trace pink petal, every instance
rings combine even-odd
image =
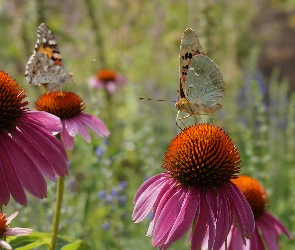
[[[276,234],[276,230],[275,229],[272,225],[268,226],[263,220],[257,220],[256,222],[256,226],[261,232],[265,241],[266,245],[267,246],[269,250],[276,250],[278,249],[277,236],[274,234]],[[261,216],[263,216],[262,214]]]
[[[112,82],[114,81],[110,81],[106,84],[106,88],[108,92],[108,93],[113,94],[115,93],[116,89],[116,83]]]
[[[209,217],[208,224],[209,235],[208,244],[208,250],[213,249],[214,243],[215,245],[216,231],[216,224],[213,211],[209,203],[208,204],[209,211],[208,209],[209,214],[208,219]],[[208,191],[207,191],[206,196],[206,200],[208,203],[207,196]]]
[[[26,136],[30,141],[29,146],[31,142],[34,146],[38,148],[38,151],[42,153],[35,156],[37,157],[41,157],[41,155],[45,156],[48,161],[49,161],[55,172],[59,176],[63,176],[68,175],[67,157],[65,149],[61,142],[54,137],[51,133],[46,133],[45,129],[33,123],[33,122],[28,121],[22,123],[20,127],[19,127]]]
[[[261,217],[263,220],[268,222],[269,223],[273,224],[276,228],[285,233],[285,234],[289,239],[293,239],[293,237],[288,230],[279,219],[278,219],[270,213],[267,211],[265,211],[263,215],[263,217]]]
[[[81,113],[79,117],[79,119],[83,122],[92,130],[98,135],[101,137],[107,136],[111,135],[110,134],[108,130],[102,121],[96,117],[88,114],[82,113]]]
[[[1,239],[0,240],[0,246],[4,247],[6,249],[12,250],[12,247],[5,241]]]
[[[19,212],[17,211],[15,212],[11,215],[8,217],[7,218],[7,224],[10,224],[12,220],[16,217],[17,217],[17,216]]]
[[[232,225],[232,213],[230,207],[229,209],[230,203],[226,195],[226,191],[225,193],[222,188],[219,188],[218,192],[219,204],[218,211],[218,215],[216,225],[216,237],[214,247],[213,249],[216,250],[220,249],[223,244],[224,243]]]
[[[166,177],[165,184],[162,189],[158,196],[158,197],[154,204],[153,209],[153,217],[149,225],[148,231],[146,236],[150,237],[152,234],[155,224],[156,224],[161,213],[168,200],[173,196],[176,191],[177,193],[178,188],[177,188],[174,180],[170,178]]]
[[[2,162],[0,158],[0,191],[1,189],[0,196],[0,205],[7,205],[9,201],[10,197],[10,192],[8,188],[5,176],[4,169],[4,165],[3,167]],[[0,140],[1,144],[4,144],[3,143],[1,138],[2,136],[0,133]],[[1,148],[1,145],[0,146]]]
[[[40,111],[28,111],[27,113],[27,117],[30,117],[34,119],[39,121],[44,124],[44,125],[49,131],[54,132],[61,132],[63,129],[60,118],[52,114],[46,112]]]
[[[0,161],[6,181],[8,185],[9,190],[15,201],[22,205],[26,205],[27,203],[27,199],[25,194],[24,189],[15,170],[14,165],[11,158],[16,156],[10,154],[13,152],[9,152],[9,150],[5,147],[9,144],[13,143],[13,146],[15,146],[19,147],[14,141],[12,138],[7,135],[3,133],[2,133],[0,144],[0,150],[1,154]]]
[[[62,132],[60,132],[61,139],[65,146],[67,150],[71,151],[72,149],[73,151],[74,143],[74,137],[70,136],[65,128]],[[64,120],[63,123],[64,125]]]
[[[25,134],[17,130],[14,133],[14,137],[17,142],[21,145],[26,145],[26,153],[33,161],[39,168],[47,178],[48,178],[52,181],[56,181],[55,176],[55,174],[53,168],[51,164],[47,158],[47,155],[44,155],[33,143]]]
[[[91,138],[87,128],[86,127],[84,123],[79,120],[79,118],[73,118],[77,124],[78,128],[78,130],[81,135],[85,140],[87,143],[91,143]]]
[[[23,187],[31,194],[39,198],[44,198],[47,194],[47,186],[43,176],[33,160],[31,158],[19,144],[16,141],[12,140],[6,144],[7,151],[10,155],[11,160],[15,170]]]
[[[132,220],[136,223],[140,222],[141,221],[147,216],[154,204],[161,190],[165,185],[165,180],[163,179],[159,179],[146,188],[142,194],[137,200],[135,204],[134,209],[132,216]]]
[[[177,218],[175,223],[172,227],[165,243],[166,245],[170,242],[174,242],[181,238],[189,229],[195,217],[199,199],[199,193],[200,191],[196,188],[195,188],[188,190],[188,191],[184,200],[183,203],[181,210]]]
[[[63,122],[65,128],[68,132],[68,134],[72,137],[73,137],[77,134],[78,130],[78,127],[74,119],[64,119]]]
[[[203,239],[204,239],[208,226],[208,221],[210,216],[214,216],[213,215],[212,209],[210,213],[209,209],[210,210],[206,201],[206,196],[204,192],[200,192],[199,199],[199,206],[197,210],[198,215],[197,216],[195,226],[192,234],[191,245],[191,249],[198,249],[201,247]],[[209,236],[209,241],[210,239],[210,234]]]
[[[231,183],[228,183],[227,186],[228,187],[226,190],[230,199],[232,205],[237,219],[238,226],[241,231],[242,237],[245,244],[245,237],[250,238],[251,238],[252,235],[255,227],[254,218],[251,207],[244,196],[235,184]]]
[[[160,173],[162,174],[159,174],[150,178],[143,183],[140,187],[135,195],[134,199],[133,204],[135,204],[137,200],[148,187],[153,183],[162,178],[166,178],[166,175],[164,173]]]
[[[261,237],[260,233],[258,231],[257,226],[255,229],[252,237],[251,240],[247,240],[246,244],[251,246],[248,248],[256,250],[257,248],[257,250],[262,249],[264,249],[264,244]]]
[[[232,228],[232,232],[231,241],[228,247],[228,250],[234,250],[241,249],[241,250],[245,249],[244,242],[243,244],[243,239],[240,230],[236,228],[238,227],[233,226]],[[249,250],[249,240],[247,246]]]
[[[152,243],[153,246],[160,246],[164,244],[165,243],[169,233],[174,223],[176,223],[176,220],[181,210],[184,199],[188,190],[184,188],[178,188],[177,192],[169,199],[162,211],[160,215],[156,226]]]
[[[21,228],[18,227],[14,228],[9,228],[1,235],[6,236],[23,236],[28,235],[33,232],[33,230],[28,228]]]
[[[88,83],[90,87],[98,89],[99,88],[101,88],[105,85],[95,76],[91,77],[90,76],[87,80]]]

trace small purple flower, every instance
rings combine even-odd
[[[125,195],[123,195],[119,197],[119,203],[122,207],[123,206],[126,204],[127,198]]]
[[[104,222],[103,227],[102,225],[102,229],[106,231],[107,230],[110,228],[110,223],[108,222]]]
[[[98,197],[104,199],[106,196],[106,192],[104,190],[100,190],[98,193]]]
[[[121,181],[118,186],[119,190],[120,191],[124,191],[127,186],[127,181]]]

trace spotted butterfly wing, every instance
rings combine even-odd
[[[180,89],[180,94],[181,98],[185,96],[181,96],[183,89],[185,89],[185,85],[187,73],[189,68],[190,60],[191,60],[193,56],[201,54],[206,55],[206,53],[202,47],[196,35],[192,29],[191,28],[187,28],[183,34],[181,41],[179,59],[179,67]]]
[[[206,112],[213,112],[218,110],[222,107],[218,103],[225,94],[225,86],[222,75],[217,65],[209,57],[202,55],[197,55],[192,58],[189,65],[189,69],[187,74],[185,88],[185,95],[189,100],[202,108]]]
[[[68,73],[63,63],[62,57],[60,52],[58,48],[56,40],[52,32],[43,22],[39,27],[38,30],[37,42],[35,46],[33,54],[30,58],[27,64],[25,75],[27,81],[31,84],[39,85],[43,85],[47,90],[51,90],[61,85],[65,84],[66,81],[72,77],[72,73]]]

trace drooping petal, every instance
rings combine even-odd
[[[83,122],[92,130],[98,135],[101,137],[108,136],[110,135],[110,133],[107,128],[101,120],[94,116],[88,114],[82,113],[81,113],[79,117],[81,120]]]
[[[132,216],[132,220],[136,223],[140,222],[142,220],[147,216],[154,204],[159,194],[164,186],[166,185],[165,181],[166,180],[161,179],[157,180],[145,189],[137,200],[135,204],[134,209]]]
[[[226,195],[226,192],[223,191],[223,188],[219,188],[218,193],[218,214],[216,225],[216,237],[214,246],[214,250],[216,249],[220,249],[220,248],[223,244],[224,243],[232,225],[232,212],[230,208],[230,203]]]
[[[248,246],[248,249],[253,249],[255,250],[264,249],[264,244],[261,237],[260,233],[258,232],[258,228],[256,227],[254,231],[253,235],[250,242],[250,240],[247,240],[246,242],[246,246]]]
[[[234,212],[236,216],[235,218],[237,219],[238,227],[241,231],[242,236],[244,244],[245,244],[245,239],[247,238],[251,238],[255,227],[254,220],[254,218],[251,207],[241,192],[236,185],[232,183],[228,183],[227,186],[228,187],[226,190],[229,198],[234,210]]]
[[[67,156],[65,149],[61,142],[55,138],[51,133],[45,133],[46,130],[32,122],[27,121],[26,123],[24,122],[19,128],[26,136],[29,142],[37,147],[39,152],[49,161],[55,172],[59,176],[63,176],[68,175]],[[39,155],[35,155],[35,157],[40,157]]]
[[[160,214],[155,230],[153,239],[152,244],[154,246],[160,246],[164,244],[165,243],[172,226],[176,223],[176,220],[180,212],[187,192],[187,188],[178,188],[177,192],[168,200],[165,206]]]
[[[31,194],[39,198],[44,198],[47,194],[47,186],[43,176],[33,160],[29,156],[23,148],[14,140],[10,140],[10,143],[6,143],[7,151],[9,155],[14,168],[18,176],[22,186]]]
[[[73,118],[77,124],[78,128],[78,130],[81,135],[85,140],[87,143],[91,143],[91,138],[88,130],[84,123],[79,120],[79,118]]]
[[[7,205],[9,201],[10,197],[10,193],[5,176],[4,169],[4,165],[3,167],[2,162],[0,158],[0,191],[1,189],[0,196],[0,205]],[[0,141],[2,144],[2,141],[0,137]]]
[[[282,231],[289,239],[293,239],[293,237],[286,227],[284,226],[282,222],[270,213],[267,211],[266,210],[261,218],[264,222],[272,224],[276,229],[279,234]],[[259,217],[258,221],[260,219]]]
[[[5,241],[1,239],[0,240],[0,246],[4,247],[6,249],[12,250],[12,247]]]
[[[134,204],[136,203],[138,199],[147,188],[153,183],[157,181],[162,178],[162,179],[166,178],[166,174],[161,173],[161,174],[156,175],[150,178],[143,183],[139,188],[135,195],[133,203]]]
[[[244,246],[245,247],[241,233],[237,227],[233,226],[232,231],[231,237],[231,241],[228,247],[228,250],[235,250],[239,249],[244,250]],[[249,248],[249,241],[248,244],[245,245]]]
[[[198,205],[199,199],[199,189],[195,188],[194,188],[187,191],[181,210],[176,220],[176,221],[172,227],[165,243],[166,244],[174,242],[181,238],[189,229],[194,219]]]
[[[65,146],[67,150],[71,151],[72,149],[73,151],[74,143],[74,137],[70,136],[65,128],[62,132],[60,132],[61,139]],[[64,120],[63,123],[64,125]]]
[[[63,120],[64,122],[64,126],[66,130],[67,130],[69,135],[73,137],[78,133],[78,127],[76,123],[75,119],[65,119]]]
[[[43,173],[46,177],[55,182],[56,181],[55,176],[55,174],[53,168],[48,160],[46,155],[43,154],[43,152],[39,151],[35,144],[30,141],[25,134],[18,130],[17,130],[15,131],[14,132],[14,138],[18,141],[20,145],[26,145],[26,152],[27,154],[33,161]]]
[[[201,246],[207,230],[208,226],[208,222],[210,214],[208,205],[206,201],[206,195],[202,192],[200,192],[199,200],[198,204],[199,204],[197,211],[197,215],[194,229],[193,230],[191,244],[191,249],[199,249]],[[210,240],[210,236],[209,234],[209,238]]]
[[[5,134],[1,134],[3,135],[0,138],[0,149],[1,155],[0,160],[5,178],[10,192],[13,197],[15,201],[22,205],[26,205],[27,203],[27,199],[24,190],[13,164],[11,157],[13,157],[7,148],[7,145],[13,143],[13,139],[9,136]],[[16,146],[15,144],[12,146]]]
[[[28,111],[27,114],[28,119],[30,117],[34,119],[39,121],[44,124],[44,125],[49,131],[54,132],[61,132],[63,129],[62,124],[60,118],[54,115],[47,112],[41,111]]]
[[[104,86],[102,81],[101,81],[95,76],[91,77],[90,76],[87,80],[88,83],[90,87],[95,88],[102,88]]]
[[[17,227],[13,228],[9,228],[1,235],[6,236],[23,236],[28,235],[33,232],[33,230],[28,228],[22,228]]]
[[[208,228],[209,232],[208,247],[209,250],[213,249],[214,243],[215,245],[216,231],[216,224],[214,214],[212,209],[209,203],[208,204],[207,196],[208,190],[206,194],[206,198],[207,204],[209,209],[208,210],[209,215],[208,218]]]
[[[106,86],[107,91],[111,94],[114,94],[116,90],[116,83],[112,81],[110,81]]]
[[[270,226],[262,220],[257,220],[256,222],[256,226],[261,232],[263,236],[265,242],[269,250],[276,250],[278,249],[277,238],[278,240],[278,235],[276,235],[277,233],[274,227],[271,224]],[[261,217],[263,216],[262,214]]]
[[[154,204],[152,209],[153,211],[153,216],[148,228],[148,230],[146,236],[150,237],[152,235],[154,227],[155,226],[162,211],[167,202],[177,191],[177,189],[178,189],[174,180],[170,178],[166,178],[165,182],[166,182],[158,196],[158,197]]]

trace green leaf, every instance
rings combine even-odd
[[[87,243],[82,241],[82,240],[78,240],[61,248],[61,250],[89,250],[93,248]]]
[[[41,249],[50,249],[51,235],[52,234],[39,232],[34,232],[27,236],[21,236],[17,237],[15,236],[9,237],[7,238],[7,242],[11,245],[13,249],[18,250],[29,250],[36,249],[37,246],[39,250],[42,245],[44,247]],[[90,245],[87,243],[81,240],[79,240],[64,236],[58,236],[57,240],[56,249],[57,250],[87,250],[92,249]]]

